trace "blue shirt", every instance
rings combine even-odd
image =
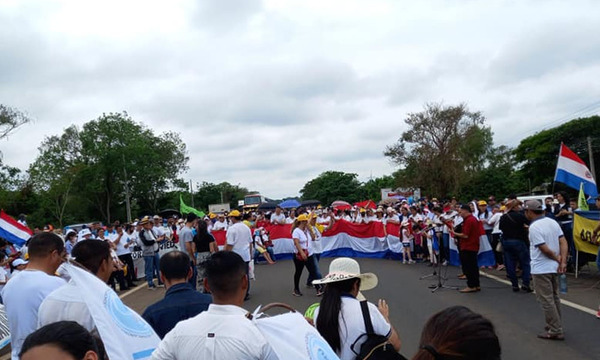
[[[152,327],[161,339],[170,331],[174,328],[177,323],[183,320],[193,317],[206,310],[212,302],[212,297],[207,294],[203,294],[193,289],[191,285],[187,282],[174,285],[168,289],[163,300],[161,300],[149,306],[144,312],[142,316]]]

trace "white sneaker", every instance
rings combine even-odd
[[[416,262],[413,260],[409,260],[409,264],[413,264]]]
[[[405,260],[404,259],[402,263],[404,264],[407,264],[407,261]]]

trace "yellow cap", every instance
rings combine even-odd
[[[217,216],[216,214],[211,212],[210,214],[209,212],[209,218],[212,219],[216,218]]]
[[[306,214],[302,214],[300,215],[295,219],[299,222],[302,221],[308,221],[309,219],[307,215]]]
[[[240,217],[241,215],[241,213],[237,210],[233,210],[229,212],[229,216],[232,217]]]
[[[483,200],[480,200],[478,203],[479,206],[487,205],[487,202]]]

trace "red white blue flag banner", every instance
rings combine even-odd
[[[571,188],[579,190],[581,182],[583,183],[584,193],[595,198],[598,194],[596,183],[590,171],[584,162],[571,150],[562,143],[561,146],[554,181],[563,183]]]
[[[2,210],[0,212],[0,237],[4,238],[9,242],[20,247],[24,245],[27,240],[32,236],[32,231],[27,227],[21,224]]]

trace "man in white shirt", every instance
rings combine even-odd
[[[293,224],[295,222],[296,218],[296,209],[294,208],[290,210],[289,215],[286,219],[286,224]]]
[[[59,321],[75,321],[94,334],[98,335],[98,331],[87,305],[81,296],[79,288],[76,287],[72,280],[68,283],[50,293],[42,303],[39,308],[39,312],[37,328]],[[106,283],[109,279],[115,267],[111,255],[109,243],[102,241],[84,241],[76,244],[72,252],[72,257],[80,264]]]
[[[212,230],[214,231],[223,230],[227,230],[228,228],[228,224],[226,220],[225,221],[225,216],[223,213],[219,213],[221,214],[218,214],[218,218],[216,222],[213,225]]]
[[[539,338],[551,340],[564,340],[564,334],[561,322],[561,317],[558,274],[564,274],[567,267],[568,245],[560,226],[556,221],[545,216],[542,204],[536,200],[527,200],[524,207],[526,217],[531,221],[529,228],[531,267],[534,288],[538,302],[542,305],[546,323],[546,331],[538,335]]]
[[[166,234],[164,228],[162,224],[162,219],[159,215],[154,215],[153,220],[154,224],[153,231],[156,236],[156,240],[159,244],[166,239]]]
[[[247,263],[237,254],[229,251],[222,251],[212,254],[205,264],[205,272],[204,287],[212,293],[213,301],[207,310],[192,318],[180,322],[164,338],[152,355],[152,360],[193,359],[217,360],[224,359],[249,360],[259,359],[274,360],[278,359],[271,347],[258,329],[246,315],[250,314],[242,307],[249,283],[247,275]]]
[[[28,250],[29,256],[29,263],[27,269],[19,273],[6,284],[1,294],[4,302],[11,335],[12,359],[17,360],[24,340],[31,333],[37,329],[38,311],[40,305],[51,292],[65,284],[64,280],[54,275],[61,263],[65,260],[67,255],[63,241],[58,235],[50,232],[36,234],[30,241]]]
[[[226,236],[226,245],[225,250],[235,252],[240,255],[246,264],[249,265],[252,257],[253,248],[249,245],[252,243],[252,237],[251,230],[241,220],[241,214],[238,210],[234,210],[229,213],[229,215],[232,225],[228,228]],[[246,298],[249,299],[249,292],[250,284],[248,283]]]
[[[275,213],[271,214],[270,221],[272,224],[276,224],[281,225],[286,224],[286,218],[282,211],[282,209],[280,206],[276,206]]]

